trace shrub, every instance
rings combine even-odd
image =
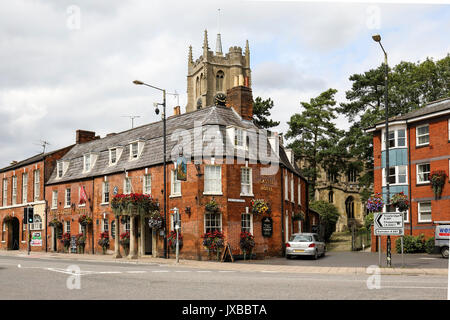
[[[336,229],[336,224],[340,216],[340,215],[336,207],[332,204],[325,201],[319,200],[321,201],[313,201],[311,204],[311,208],[315,211],[319,213],[320,217],[321,228],[323,233],[323,237],[327,243],[331,237],[331,236]]]
[[[404,236],[404,253],[421,253],[425,252],[425,243],[424,234],[420,234],[419,236],[414,236],[408,235]],[[401,238],[396,239],[396,249],[399,254],[401,251]]]
[[[364,226],[367,230],[371,230],[371,225],[373,224],[374,218],[374,213],[372,212],[368,214],[364,217]]]
[[[430,254],[434,253],[435,247],[435,239],[433,236],[425,241],[425,251],[429,254]]]

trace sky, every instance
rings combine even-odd
[[[134,119],[134,127],[162,119],[154,111],[153,102],[162,102],[162,92],[142,86],[133,85],[132,81],[137,79],[179,95],[180,110],[185,111],[186,97],[188,47],[192,44],[194,60],[201,56],[204,30],[208,31],[209,46],[213,51],[217,32],[221,33],[223,49],[225,54],[232,45],[244,48],[247,39],[250,46],[253,96],[273,99],[272,119],[282,122],[273,130],[286,133],[290,116],[302,111],[300,102],[309,100],[329,88],[337,88],[336,101],[345,103],[345,91],[351,88],[350,75],[367,71],[380,65],[384,58],[380,46],[371,39],[372,34],[380,34],[391,66],[403,61],[418,62],[428,58],[441,59],[450,53],[450,1],[398,1],[394,4],[362,0],[358,2],[326,1],[175,1],[57,0],[17,0],[0,2],[0,168],[42,152],[41,141],[48,141],[46,152],[74,144],[76,129],[94,131],[102,137],[111,132],[120,132],[131,128],[131,116],[140,116]],[[170,94],[167,98],[167,114],[171,115],[178,99]],[[338,128],[349,128],[348,120],[340,116],[336,121]]]

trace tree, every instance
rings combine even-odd
[[[319,166],[336,174],[345,166],[346,150],[341,141],[344,131],[337,129],[333,121],[337,117],[334,107],[336,103],[334,96],[338,90],[333,89],[329,89],[315,98],[310,99],[310,102],[300,102],[304,109],[301,113],[297,113],[293,115],[288,123],[289,129],[286,135],[288,139],[295,139],[289,145],[298,159],[304,164],[300,170],[309,181],[311,186],[310,192],[314,193],[318,174]]]
[[[321,232],[324,238],[325,242],[329,242],[332,234],[336,229],[336,225],[340,215],[336,207],[331,203],[321,200],[319,201],[311,201],[310,207],[320,215]]]
[[[278,121],[274,121],[268,118],[271,114],[269,110],[273,108],[274,104],[270,97],[263,101],[261,97],[257,97],[253,103],[253,119],[255,124],[261,128],[268,129],[278,126],[281,123]]]

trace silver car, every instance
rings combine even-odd
[[[322,241],[317,233],[297,233],[292,235],[288,242],[286,244],[286,258],[289,259],[293,256],[303,256],[305,255],[310,256],[316,259],[320,256],[324,256],[326,250],[325,243]]]

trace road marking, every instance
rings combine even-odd
[[[223,273],[232,273],[237,271],[233,271],[223,270],[218,272]]]
[[[380,289],[440,289],[447,290],[447,287],[412,287],[394,286],[380,286]]]
[[[427,260],[436,260],[439,258],[422,257],[424,258],[420,258],[418,259]]]
[[[146,273],[146,271],[128,271],[125,273],[131,273],[132,274],[137,273],[135,274],[140,273]]]
[[[179,273],[183,273],[192,272],[190,271],[176,271],[175,272]]]
[[[207,270],[200,270],[196,272],[203,273],[208,273],[213,271]]]
[[[154,273],[159,272],[157,273],[166,272],[170,272],[167,270],[155,270],[151,272],[156,272]]]
[[[118,271],[107,271],[105,272],[97,272],[100,274],[119,274],[123,272]],[[95,274],[95,271],[94,272]]]

